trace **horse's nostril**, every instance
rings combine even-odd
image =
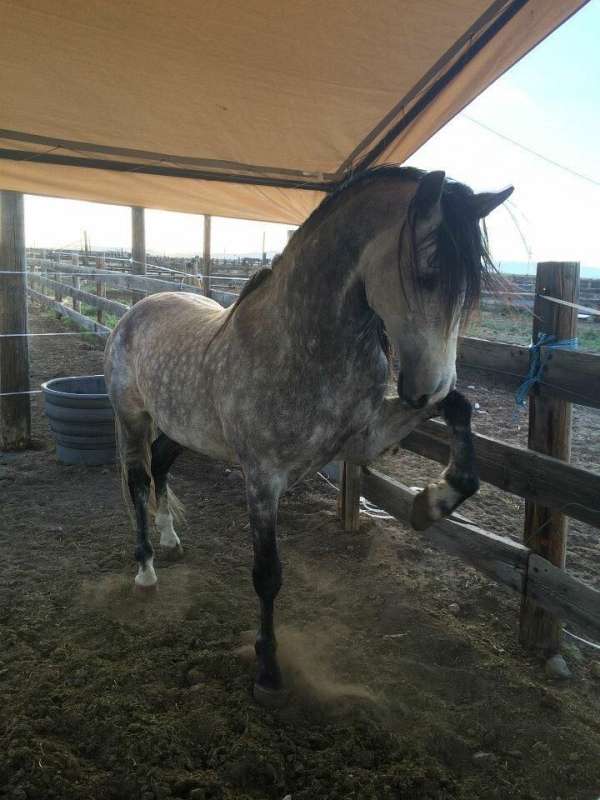
[[[425,394],[420,396],[414,405],[415,409],[420,409],[424,408],[428,401],[428,395]]]

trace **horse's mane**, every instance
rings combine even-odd
[[[485,223],[479,222],[475,216],[472,200],[474,193],[471,188],[459,182],[447,179],[444,184],[441,200],[442,210],[442,222],[433,234],[435,246],[433,256],[434,265],[439,265],[440,292],[446,301],[442,310],[449,328],[453,320],[457,309],[461,307],[462,317],[465,321],[479,302],[482,286],[490,285],[497,271],[490,254]],[[418,294],[418,282],[416,272],[418,263],[417,254],[419,244],[416,239],[416,205],[411,201],[404,227],[401,234],[399,248],[408,236],[412,272],[409,277]]]
[[[229,317],[235,312],[235,310],[239,305],[248,295],[265,282],[265,280],[269,278],[272,272],[272,268],[265,267],[260,269],[251,276],[243,286],[236,300],[232,305]]]
[[[426,172],[412,167],[401,167],[393,165],[382,165],[353,175],[342,182],[322,200],[317,207],[294,233],[284,251],[294,244],[312,228],[328,216],[337,200],[351,188],[357,188],[377,178],[389,176],[394,177],[399,177],[404,180],[418,182]],[[254,273],[244,286],[235,302],[232,306],[226,324],[244,299],[264,282],[272,272],[272,268],[263,268]],[[271,267],[275,267],[284,255],[279,253],[273,260]]]
[[[435,233],[435,258],[444,268],[440,270],[441,292],[446,301],[443,311],[450,327],[457,307],[462,306],[463,318],[467,318],[480,299],[482,286],[488,284],[496,271],[489,252],[487,234],[484,222],[480,225],[474,214],[471,199],[475,193],[467,185],[451,179],[445,179],[442,197],[443,221]],[[324,199],[292,237],[291,242],[310,231],[327,217],[337,202],[349,192],[366,186],[373,181],[383,178],[393,178],[418,184],[427,172],[413,167],[402,167],[395,165],[382,165],[353,175],[342,183]],[[418,244],[416,240],[416,216],[414,202],[410,202],[406,221],[400,237],[400,247],[408,235],[411,257],[412,279],[416,278]],[[418,281],[413,280],[413,286],[419,291]]]
[[[404,181],[418,183],[426,173],[422,170],[412,167],[402,167],[395,165],[381,165],[351,175],[343,181],[321,201],[319,205],[296,231],[290,240],[290,244],[306,233],[328,216],[336,203],[352,189],[356,190],[365,186],[377,179],[389,177],[400,179]]]
[[[434,234],[436,238],[435,259],[445,266],[440,271],[443,297],[447,300],[444,311],[449,326],[452,322],[457,308],[461,302],[464,318],[475,307],[480,297],[482,283],[488,282],[495,269],[489,253],[486,230],[475,218],[470,201],[474,193],[467,185],[448,179],[444,183],[442,198],[443,221]],[[300,227],[294,233],[284,251],[297,245],[300,239],[309,233],[327,217],[333,209],[350,191],[365,187],[370,183],[381,178],[394,178],[418,184],[426,172],[417,168],[392,165],[382,165],[352,175],[327,195]],[[218,333],[225,329],[242,302],[272,275],[272,268],[264,268],[257,271],[245,284]],[[411,255],[410,262],[413,269],[412,277],[416,278],[418,244],[416,240],[414,203],[411,201],[405,223],[400,234],[399,248],[407,235]],[[282,255],[273,260],[273,267],[281,259]],[[418,288],[418,281],[413,280],[413,285]]]
[[[205,356],[216,338],[227,329],[236,310],[240,304],[244,299],[267,280],[273,272],[271,268],[266,267],[260,269],[251,276],[243,286],[236,300],[230,307],[230,312],[225,319],[223,324],[218,328],[209,340],[206,346],[204,356]]]

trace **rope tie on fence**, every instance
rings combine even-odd
[[[578,346],[578,339],[574,338],[557,341],[555,336],[550,334],[540,333],[537,342],[529,346],[529,367],[528,372],[515,394],[515,402],[517,409],[524,406],[528,396],[532,388],[540,379],[542,373],[547,361],[543,361],[541,348],[544,347],[549,350],[558,349],[566,349],[575,350]]]

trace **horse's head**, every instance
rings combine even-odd
[[[418,409],[443,399],[453,387],[456,379],[456,350],[461,323],[479,298],[483,275],[492,267],[480,221],[511,194],[513,187],[494,193],[476,194],[462,184],[445,180],[444,172],[432,172],[423,175],[408,203],[388,206],[390,218],[381,233],[377,234],[365,249],[362,273],[369,305],[383,321],[399,364],[398,394],[408,404]]]

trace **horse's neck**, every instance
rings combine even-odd
[[[275,268],[281,268],[280,295],[279,300],[284,303],[297,326],[305,326],[313,336],[321,333],[329,337],[335,336],[337,331],[344,334],[353,326],[362,327],[372,315],[364,296],[364,289],[358,271],[359,248],[349,237],[337,247],[329,245],[320,246],[318,241],[312,240],[295,247],[286,255],[285,262]]]

